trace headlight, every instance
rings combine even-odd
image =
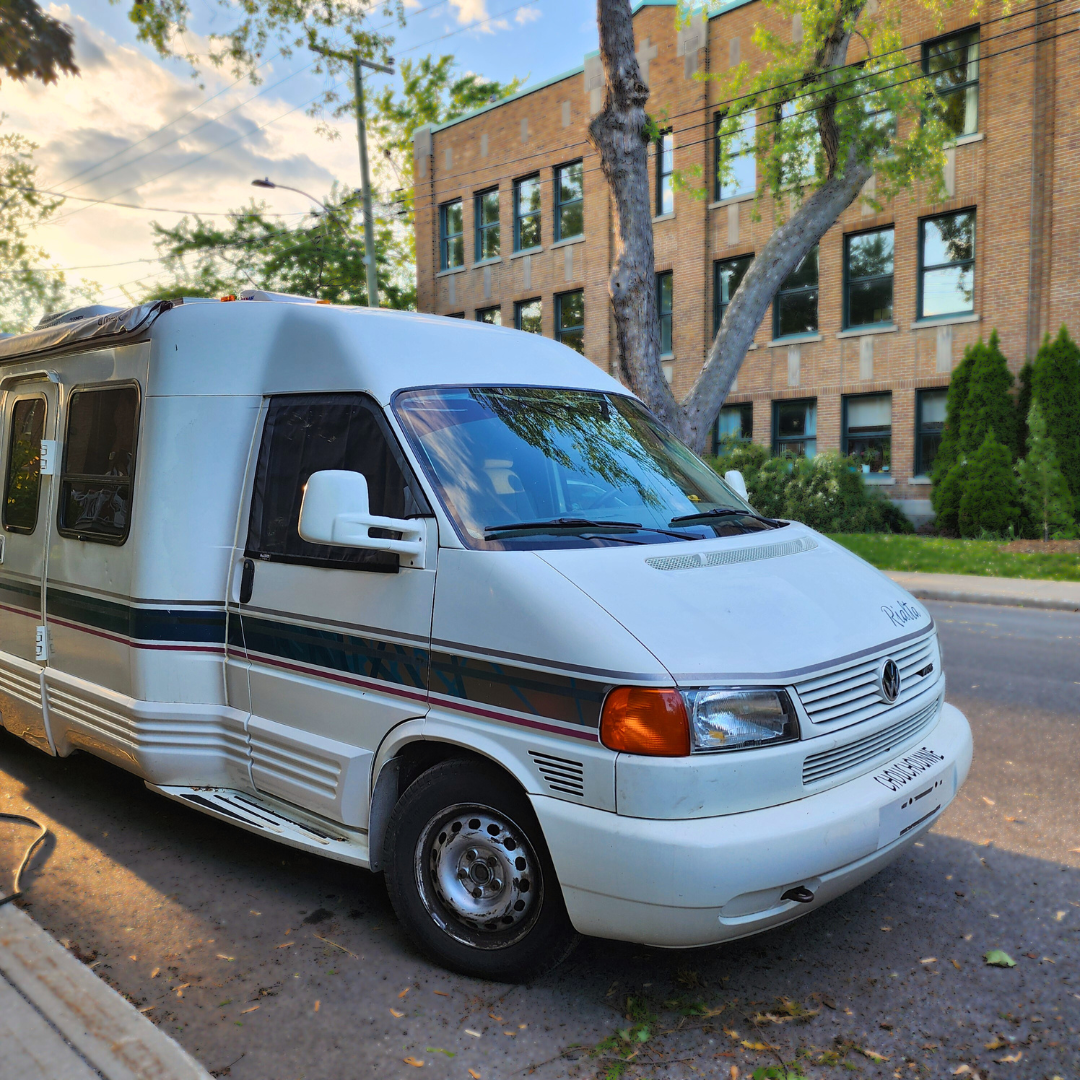
[[[690,722],[692,752],[736,750],[797,740],[799,736],[798,720],[788,694],[784,690],[764,689],[705,689],[682,692]]]

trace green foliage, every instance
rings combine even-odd
[[[989,342],[984,344],[981,339],[968,350],[973,359],[967,396],[960,419],[960,440],[962,452],[970,457],[981,447],[988,432],[993,430],[1015,459],[1021,447],[1015,445],[1016,420],[1014,404],[1011,393],[1015,380],[1008,368],[1006,359],[1000,348],[998,335],[995,329],[991,334]]]
[[[69,26],[50,15],[44,14],[36,0],[4,0],[0,5],[0,67],[11,78],[21,82],[31,77],[47,84],[56,82],[59,73],[78,74],[73,53],[73,35]]]
[[[1032,403],[1032,384],[1034,369],[1034,363],[1029,359],[1020,370],[1018,377],[1018,389],[1016,401],[1016,446],[1018,455],[1023,453],[1028,443],[1028,417]]]
[[[959,521],[960,504],[968,476],[968,464],[964,461],[956,461],[945,475],[940,484],[935,486],[934,493],[936,497],[933,502],[936,514],[935,523],[941,532],[951,535],[958,535],[960,530]]]
[[[1036,355],[1032,383],[1033,395],[1046,419],[1047,434],[1052,440],[1075,506],[1080,512],[1080,351],[1063,325],[1054,341],[1047,337]]]
[[[68,307],[75,299],[90,299],[92,287],[73,290],[68,287],[63,273],[43,265],[51,261],[47,252],[30,242],[31,233],[55,215],[64,200],[37,194],[37,169],[32,158],[37,145],[20,135],[13,133],[0,133],[0,332],[20,332],[31,329],[43,313]],[[6,118],[0,113],[0,123]]]
[[[1076,524],[1071,511],[1073,503],[1066,480],[1058,462],[1053,442],[1047,433],[1047,424],[1037,401],[1032,404],[1027,420],[1028,431],[1028,454],[1018,465],[1018,469],[1023,503],[1043,540],[1073,538],[1076,534]]]
[[[911,523],[895,505],[867,487],[847,459],[833,453],[820,454],[813,458],[770,457],[764,448],[755,444],[738,443],[723,447],[724,453],[714,460],[714,467],[721,475],[729,469],[737,469],[743,474],[751,505],[764,516],[800,521],[821,532],[870,532],[909,533],[914,531]]]
[[[992,430],[987,433],[981,446],[970,459],[969,472],[959,503],[959,530],[962,536],[972,538],[988,534],[1001,535],[1016,527],[1020,515],[1019,488],[1013,468],[1012,456],[1007,446],[997,441]]]
[[[933,508],[940,519],[942,513],[943,484],[948,474],[959,460],[961,451],[960,435],[962,418],[968,395],[971,376],[975,361],[973,347],[969,347],[965,352],[960,364],[954,369],[947,392],[946,417],[940,446],[934,462],[932,500]],[[955,502],[958,508],[958,495]]]

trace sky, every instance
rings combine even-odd
[[[101,302],[123,306],[168,279],[157,262],[151,223],[176,224],[182,213],[223,214],[247,204],[253,194],[293,223],[314,205],[306,197],[286,191],[261,191],[250,186],[256,176],[295,186],[320,199],[336,181],[350,189],[360,186],[355,126],[351,120],[328,121],[339,137],[327,138],[305,108],[326,86],[309,72],[310,58],[298,52],[286,61],[275,55],[261,69],[257,87],[207,65],[196,80],[184,60],[163,61],[150,47],[138,43],[127,15],[131,1],[83,0],[69,5],[42,5],[73,28],[80,74],[47,86],[4,79],[0,86],[0,131],[19,132],[37,143],[38,185],[74,196],[136,204],[133,209],[68,200],[53,221],[32,237],[67,274],[69,283],[97,283]],[[536,82],[577,66],[596,45],[595,6],[586,0],[406,0],[408,21],[404,29],[386,26],[395,38],[392,54],[401,59],[453,53],[462,69],[505,81],[517,76]],[[230,26],[229,3],[195,0],[187,47],[203,54],[207,34]],[[368,20],[373,29],[389,21],[378,13]]]

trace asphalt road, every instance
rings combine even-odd
[[[274,845],[152,795],[134,778],[84,755],[54,761],[0,732],[0,811],[32,813],[55,832],[46,863],[28,879],[30,913],[218,1075],[243,1080],[350,1080],[369,1077],[506,1078],[600,1075],[632,1052],[627,1076],[744,1078],[782,1058],[810,1078],[846,1075],[845,1064],[863,1076],[968,1076],[1076,1080],[1080,1063],[1080,615],[967,605],[930,604],[943,632],[950,699],[967,713],[975,734],[976,758],[967,785],[930,835],[899,862],[844,897],[784,929],[723,947],[678,953],[589,939],[560,971],[527,988],[487,984],[447,974],[414,953],[394,919],[379,878]],[[0,826],[0,868],[12,867],[18,850],[11,826]],[[1015,968],[988,967],[981,956],[994,947],[1009,952]]]

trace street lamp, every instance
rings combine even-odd
[[[267,178],[255,179],[250,183],[254,186],[265,189],[280,189],[292,191],[303,195],[321,207],[323,214],[319,215],[322,240],[320,250],[319,273],[316,289],[317,293],[321,291],[321,283],[327,238],[326,227],[326,218],[332,216],[333,212],[320,200],[301,189],[276,183]]]
[[[321,207],[324,212],[331,213],[323,202],[306,192],[294,187],[273,182],[268,178],[256,179],[251,182],[252,186],[268,189],[278,189],[289,190],[303,195],[311,200]]]

